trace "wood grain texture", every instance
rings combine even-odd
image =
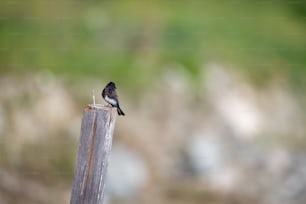
[[[112,139],[116,116],[116,109],[107,107],[99,106],[91,107],[93,106],[87,106],[84,110],[83,115],[80,140],[76,162],[70,202],[72,204],[102,204],[103,202],[106,177],[109,157],[112,144]]]

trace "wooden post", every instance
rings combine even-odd
[[[112,139],[116,116],[116,109],[113,108],[95,105],[89,105],[84,109],[81,130],[80,143],[78,148],[78,152],[74,174],[74,179],[72,188],[70,204],[102,204],[103,202],[106,177],[109,157],[112,144]]]

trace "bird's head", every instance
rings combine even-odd
[[[116,87],[115,83],[111,81],[112,82],[110,82],[105,86],[110,87],[111,87],[115,89],[116,89]]]

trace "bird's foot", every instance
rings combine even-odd
[[[106,104],[105,107],[111,108],[113,107],[109,104]]]

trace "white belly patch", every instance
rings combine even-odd
[[[117,103],[115,99],[113,99],[109,98],[106,94],[105,98],[106,102],[107,102],[113,105],[117,105]]]

